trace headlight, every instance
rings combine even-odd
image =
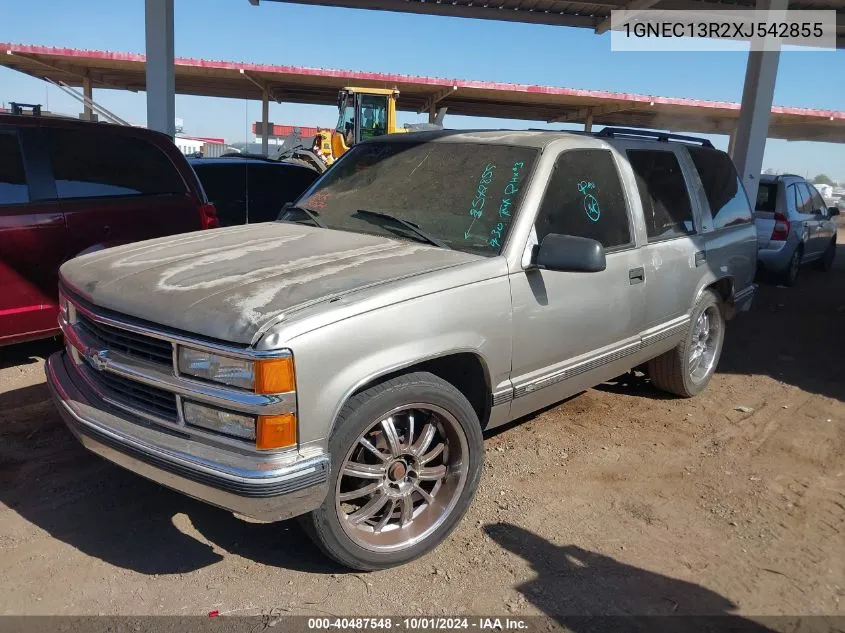
[[[256,360],[240,359],[180,346],[178,357],[178,367],[180,373],[264,394],[289,392],[295,390],[293,359],[289,357]]]
[[[207,429],[219,433],[245,439],[252,440],[256,439],[255,416],[239,414],[201,405],[191,402],[185,402],[183,406],[184,419],[187,424]]]

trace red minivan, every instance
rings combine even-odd
[[[124,243],[218,226],[216,214],[190,165],[168,136],[147,129],[53,117],[0,115],[0,346],[57,335],[57,271],[63,262],[84,253]]]

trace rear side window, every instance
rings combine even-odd
[[[178,172],[166,155],[149,142],[120,134],[110,134],[103,130],[89,129],[84,131],[60,129],[46,129],[58,198],[101,197],[185,193],[185,186]]]
[[[649,242],[675,238],[694,233],[695,229],[690,199],[680,165],[674,153],[670,151],[654,150],[628,150],[627,154],[635,175],[647,230]]]
[[[313,181],[317,175],[313,170],[292,166],[266,164],[268,165],[254,164],[250,166],[250,191],[260,195],[274,198],[284,202],[294,201]]]
[[[245,162],[243,165],[220,164],[216,165],[205,164],[201,165],[193,165],[193,169],[199,178],[210,202],[215,203],[228,203],[238,201],[243,203],[246,197],[247,167]]]
[[[0,132],[0,206],[27,203],[30,199],[18,137],[16,133]]]
[[[243,225],[246,221],[247,163],[242,164],[222,163],[218,164],[200,163],[193,163],[192,167],[199,178],[209,201],[215,205],[219,221],[221,226]]]
[[[777,188],[777,184],[773,183],[761,183],[758,188],[757,198],[755,207],[757,211],[772,212],[776,211]]]
[[[729,156],[722,152],[711,149],[692,147],[688,150],[698,172],[710,207],[715,229],[751,223],[753,218],[744,187]],[[772,211],[775,206],[772,200]]]
[[[567,150],[558,157],[536,221],[537,238],[540,243],[546,235],[552,233],[584,237],[596,240],[609,249],[630,244],[632,240],[624,193],[613,157],[608,150]]]

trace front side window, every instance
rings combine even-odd
[[[695,233],[691,203],[681,168],[674,152],[662,150],[628,150],[627,155],[634,172],[642,206],[649,242],[675,238]]]
[[[707,148],[690,147],[688,150],[697,170],[710,207],[715,229],[751,223],[753,218],[744,187],[729,156],[723,152]],[[761,198],[758,192],[758,203]],[[772,211],[775,206],[772,200]]]
[[[296,202],[298,206],[308,210],[329,228],[423,241],[420,235],[397,220],[404,220],[449,248],[490,256],[499,254],[519,208],[526,185],[538,154],[534,148],[479,143],[391,141],[361,143],[346,154]],[[291,215],[289,210],[281,219],[307,221],[305,214]]]
[[[387,96],[379,95],[361,95],[361,122],[360,126],[361,134],[361,140],[365,140],[376,136],[380,136],[387,133]]]
[[[799,182],[794,186],[796,199],[795,200],[795,208],[798,213],[805,214],[812,214],[812,203],[809,190],[805,184]]]
[[[584,149],[565,151],[558,157],[535,224],[538,242],[542,243],[543,238],[550,233],[584,237],[599,241],[607,250],[632,243],[627,210],[624,193],[612,154],[607,150]]]
[[[13,133],[0,133],[0,206],[27,203],[30,199],[29,190],[26,179],[20,146],[17,134]]]
[[[355,143],[355,96],[352,94],[348,94],[340,109],[337,127],[337,132],[341,134],[345,140],[348,147]]]
[[[808,185],[811,197],[811,201],[812,213],[826,213],[827,206],[823,198],[816,188],[811,185]]]
[[[136,138],[94,129],[79,130],[47,129],[46,132],[58,198],[77,198],[185,193],[185,186],[178,172],[166,155],[149,142]]]

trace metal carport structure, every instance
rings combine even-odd
[[[778,11],[786,10],[831,9],[837,11],[837,48],[845,48],[845,0],[732,0],[728,2],[705,0],[587,0],[581,3],[565,0],[297,0],[270,0],[278,2],[388,11],[588,28],[599,34],[609,30],[611,10],[677,9],[690,10],[708,10],[738,8]],[[768,131],[780,50],[763,52],[753,51],[749,53],[738,125],[731,139],[730,151],[750,198],[755,199]],[[146,0],[155,3],[167,3],[173,0]],[[259,5],[260,0],[248,0],[252,5]],[[592,116],[585,110],[584,119]]]
[[[269,0],[278,2],[412,13],[589,28],[600,34],[608,30],[610,11],[616,9],[641,10],[650,8],[696,10],[735,8],[754,8],[773,11],[809,9],[833,9],[837,16],[837,47],[845,47],[845,0],[733,0],[729,3],[714,2],[707,0],[592,0],[584,3],[565,0]],[[750,197],[754,199],[771,117],[772,103],[780,50],[763,52],[753,51],[749,53],[741,106],[731,145],[731,152]],[[175,121],[175,73],[173,0],[145,0],[147,120],[148,126],[173,134]],[[570,120],[593,121],[597,112],[586,107]],[[259,84],[264,105],[262,119],[266,121],[270,96],[268,88]],[[248,0],[252,5],[259,5],[261,0]]]
[[[591,116],[594,124],[628,127],[664,128],[702,133],[732,134],[738,122],[741,106],[736,103],[560,87],[406,75],[402,74],[248,63],[204,59],[174,58],[175,93],[257,100],[267,100],[335,106],[338,90],[348,85],[399,89],[398,109],[422,114],[446,105],[452,114],[516,119],[582,123]],[[32,45],[0,43],[0,64],[31,76],[71,86],[82,86],[88,98],[92,98],[94,88],[114,88],[138,91],[146,89],[146,63],[145,55],[113,51],[84,50]],[[845,112],[773,106],[769,131],[770,137],[790,140],[814,140],[845,143]]]

